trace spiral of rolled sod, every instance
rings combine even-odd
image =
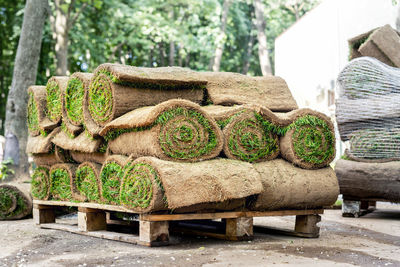
[[[280,140],[280,144],[281,156],[287,160],[300,167],[307,169],[314,169],[326,167],[335,158],[335,137],[333,125],[330,119],[326,116],[324,114],[307,109],[300,109],[286,115],[292,119],[292,123],[286,127],[287,132]]]
[[[265,107],[273,111],[282,112],[287,112],[297,109],[298,107],[284,79],[276,76],[260,77],[252,77],[238,73],[222,72],[197,72],[196,74],[199,78],[207,81],[206,89],[208,98],[207,101],[215,105],[222,105],[227,106],[249,104],[257,104]]]
[[[339,194],[339,185],[335,173],[332,168],[328,167],[316,170],[310,170],[299,168],[288,162],[282,159],[274,159],[276,160],[267,161],[253,164],[254,168],[259,174],[262,182],[263,188],[262,192],[256,197],[254,201],[249,203],[249,208],[253,210],[269,210],[292,209],[305,209],[320,208],[334,204]]]
[[[163,209],[176,209],[188,207],[194,207],[201,204],[215,204],[224,203],[225,207],[219,207],[228,210],[238,206],[233,202],[230,202],[236,206],[226,205],[228,200],[242,199],[252,195],[259,194],[263,188],[258,174],[249,163],[227,159],[217,159],[192,163],[167,161],[152,157],[142,157],[135,160],[131,157],[129,162],[125,168],[124,177],[122,182],[120,198],[123,205],[138,212],[148,212]],[[187,213],[192,210],[186,209]]]
[[[66,76],[54,76],[47,81],[46,88],[46,99],[47,103],[46,104],[47,116],[50,121],[54,123],[58,123],[61,122],[62,114],[62,91],[65,91],[69,78]]]
[[[49,170],[50,170],[48,166],[38,166],[34,171],[32,175],[31,184],[31,193],[34,199],[44,200],[48,200],[50,196],[50,187]]]
[[[218,125],[223,129],[224,142],[223,151],[228,158],[250,162],[258,162],[275,158],[279,155],[279,138],[277,132],[280,129],[264,116],[258,114],[256,109],[249,106],[245,107],[243,106],[233,107],[212,106],[204,108],[206,111],[210,110],[210,115],[217,120]],[[216,109],[222,109],[219,113]]]
[[[194,72],[187,69],[176,67],[148,68],[141,68],[116,64],[105,63],[99,66],[95,71],[94,76],[90,84],[86,101],[87,109],[93,122],[99,126],[104,126],[109,122],[118,117],[134,109],[145,106],[154,105],[167,100],[176,98],[187,99],[199,103],[203,100],[203,89],[206,82],[194,77]],[[85,123],[91,133],[96,131],[90,129],[92,123]]]
[[[84,197],[85,201],[92,202],[100,202],[101,197],[100,188],[100,177],[101,165],[95,163],[89,162],[85,162],[80,164],[77,169],[75,175],[75,183],[76,187],[80,194],[80,195]]]
[[[62,163],[60,164],[56,164],[51,167],[50,172],[50,179],[51,187],[50,192],[52,200],[70,201],[72,200],[83,201],[84,199],[79,193],[74,183],[76,170],[78,166],[77,164]]]
[[[123,169],[127,161],[128,157],[120,155],[112,155],[107,158],[103,165],[101,169],[100,176],[100,189],[102,201],[107,204],[118,205],[120,204],[120,187],[123,176]]]
[[[27,110],[27,123],[30,136],[36,136],[40,134],[43,136],[46,136],[48,132],[54,129],[57,125],[57,124],[50,121],[46,116],[46,86],[30,86],[28,89],[28,97],[29,95]]]
[[[64,105],[65,111],[66,116],[62,118],[67,121],[71,124],[77,126],[82,126],[84,122],[83,113],[83,101],[85,93],[89,88],[90,81],[93,77],[92,73],[75,72],[71,75],[65,92],[64,99],[65,107]]]
[[[0,184],[0,220],[14,220],[23,218],[31,214],[32,210],[32,201],[31,197],[28,192],[29,192],[29,185],[25,184]]]
[[[162,159],[180,161],[194,161],[210,159],[216,157],[222,149],[223,143],[222,133],[213,118],[198,105],[192,102],[185,100],[169,100],[158,105],[134,110],[122,116],[106,125],[101,133],[108,142],[108,147],[110,151],[116,154],[133,155],[134,157],[149,156],[154,156]]]

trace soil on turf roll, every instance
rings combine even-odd
[[[316,169],[328,166],[335,156],[335,140],[334,127],[329,117],[319,112],[313,111],[309,109],[300,109],[284,114],[280,114],[280,118],[283,120],[288,120],[292,122],[285,128],[285,133],[280,140],[280,144],[281,156],[299,167],[307,169]]]
[[[71,157],[75,162],[79,163],[88,162],[92,162],[100,164],[103,164],[109,155],[108,153],[99,153],[101,152],[88,153],[76,151],[69,151],[69,153]]]
[[[38,166],[47,165],[47,166],[51,166],[58,163],[63,163],[63,161],[59,161],[61,160],[56,156],[54,152],[50,153],[44,153],[32,154],[33,159],[34,163]]]
[[[62,131],[56,135],[52,141],[54,144],[66,150],[83,152],[86,153],[106,152],[106,148],[107,146],[102,138],[94,138],[89,134],[85,131],[83,132],[73,139],[70,138],[66,132]]]
[[[21,219],[31,214],[32,212],[32,199],[29,193],[29,184],[18,184],[15,183],[11,184],[0,184],[0,220],[12,220]]]
[[[259,175],[249,163],[225,159],[217,159],[193,163],[184,163],[161,160],[153,157],[144,157],[134,160],[131,156],[129,161],[125,166],[123,179],[121,184],[120,201],[122,205],[139,213],[147,212],[165,209],[177,209],[202,204],[224,202],[228,200],[241,199],[261,193],[262,187]],[[230,211],[231,207],[224,207]]]
[[[81,196],[83,196],[85,201],[99,203],[101,199],[100,186],[99,188],[100,182],[100,177],[101,165],[91,162],[85,162],[80,164],[77,169],[75,175],[75,185]]]
[[[208,106],[204,108],[216,121],[223,131],[224,141],[223,152],[228,158],[250,162],[257,162],[274,159],[279,155],[279,138],[278,134],[280,129],[279,125],[274,125],[271,118],[275,119],[275,115],[265,113],[265,115],[258,112],[262,107],[252,105],[244,106],[227,107],[221,106]]]
[[[45,136],[52,130],[57,127],[57,123],[51,122],[46,116],[46,86],[30,86],[28,89],[28,93],[29,97],[27,111],[27,121],[29,133],[31,136],[35,136],[40,135]]]
[[[63,120],[67,120],[71,124],[77,126],[82,126],[84,122],[83,113],[83,101],[85,93],[89,88],[90,81],[93,77],[92,73],[75,72],[71,75],[65,92],[64,101],[64,107]]]
[[[120,204],[120,188],[121,182],[123,175],[123,169],[129,158],[121,155],[112,155],[107,158],[103,165],[101,169],[100,178],[99,180],[100,184],[101,199],[103,203],[107,204],[118,205]]]
[[[31,184],[31,192],[32,196],[34,199],[43,200],[48,200],[50,196],[50,182],[49,173],[50,167],[48,166],[40,166],[36,167],[32,175]]]
[[[75,180],[75,175],[78,165],[76,164],[60,163],[62,164],[56,164],[51,167],[50,172],[50,179],[51,187],[50,192],[52,200],[70,201],[73,200],[80,201],[84,201],[84,197],[80,195],[78,191],[74,182]]]
[[[62,116],[62,92],[65,91],[69,78],[66,76],[54,76],[49,79],[46,85],[46,106],[47,116],[50,121],[54,123],[60,123]]]
[[[134,157],[149,156],[154,156],[165,160],[184,161],[188,161],[192,162],[214,158],[219,154],[222,149],[223,143],[222,132],[212,117],[205,112],[200,106],[192,102],[185,100],[178,100],[177,99],[167,101],[155,106],[141,108],[132,111],[107,124],[101,132],[101,134],[108,142],[108,148],[111,152],[116,154],[133,155]]]
[[[154,105],[167,100],[177,98],[190,100],[197,103],[201,103],[204,95],[203,91],[206,82],[195,77],[194,72],[187,69],[176,67],[148,68],[141,68],[123,65],[106,63],[101,65],[96,69],[88,90],[85,105],[89,114],[85,114],[85,124],[90,133],[94,135],[97,128],[91,129],[92,123],[86,121],[88,115],[90,115],[92,122],[99,126],[104,126],[109,122],[118,117],[134,109],[145,106]]]
[[[32,136],[28,136],[28,140],[26,148],[26,153],[30,154],[49,153],[53,150],[54,145],[53,145],[52,141],[56,135],[61,131],[60,127],[59,127],[55,129],[45,137],[40,135],[34,137]]]
[[[337,199],[339,192],[339,188],[337,179],[335,173],[332,168],[328,167],[317,170],[307,170],[293,166],[292,164],[281,159],[277,159],[269,161],[253,164],[254,167],[260,175],[263,186],[262,193],[257,196],[254,202],[250,202],[249,208],[253,210],[269,210],[292,209],[305,209],[320,208],[334,204]]]
[[[297,104],[292,95],[285,81],[281,78],[276,76],[260,77],[251,77],[237,73],[223,72],[200,72],[196,73],[199,78],[207,81],[206,89],[208,97],[208,101],[215,105],[225,105],[223,106],[239,104],[256,104],[261,105],[273,111],[287,112],[298,108]]]

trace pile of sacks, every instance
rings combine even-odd
[[[233,73],[203,73],[177,67],[143,68],[107,63],[99,66],[93,73],[75,73],[69,77],[52,77],[45,86],[33,86],[29,88],[28,125],[30,135],[27,148],[37,166],[32,177],[32,194],[34,198],[44,200],[83,201],[114,205],[120,205],[139,213],[167,210],[178,212],[229,210],[266,210],[315,208],[333,204],[338,196],[338,183],[333,170],[328,166],[335,156],[335,140],[333,126],[329,118],[322,114],[308,109],[298,109],[284,80],[278,77],[250,77]]]

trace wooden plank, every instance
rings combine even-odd
[[[226,219],[226,236],[231,237],[252,237],[253,235],[253,217],[247,218],[249,217],[242,217],[238,218],[234,218]]]
[[[140,214],[140,220],[149,221],[168,221],[191,220],[214,219],[224,219],[244,217],[254,217],[277,216],[302,215],[317,214],[323,214],[324,210],[322,209],[315,209],[311,210],[292,210],[270,211],[250,211],[230,212],[208,213],[182,214]]]
[[[33,215],[34,223],[38,225],[45,223],[54,223],[55,221],[55,213],[54,209],[43,209],[35,208],[34,206],[32,213],[33,211]]]
[[[156,244],[163,243],[168,244],[169,240],[169,224],[167,221],[157,222],[144,221],[140,221],[139,228],[139,238],[140,242],[144,243],[144,244],[152,246],[153,243],[158,243]]]
[[[109,205],[94,203],[81,203],[65,201],[52,201],[34,200],[33,202],[34,204],[38,204],[44,206],[60,206],[77,207],[88,208],[102,210],[113,211],[129,213],[138,213],[134,211],[121,206]]]
[[[40,227],[44,229],[49,229],[65,231],[76,234],[104,239],[124,242],[134,244],[139,244],[139,236],[137,236],[130,234],[119,233],[106,231],[93,231],[87,232],[79,230],[78,226],[74,225],[70,225],[51,223],[47,223],[45,224],[41,224]]]
[[[106,221],[106,215],[104,211],[100,211],[96,210],[96,212],[90,211],[91,212],[78,211],[78,227],[80,231],[91,231],[106,230],[107,226]]]
[[[314,236],[318,238],[320,229],[317,225],[317,223],[321,221],[321,216],[319,215],[297,215],[296,218],[295,228],[295,232],[299,233],[303,233],[312,235],[316,235]]]

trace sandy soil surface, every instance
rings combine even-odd
[[[110,241],[53,230],[40,229],[29,219],[20,221],[0,222],[0,238],[1,242],[0,257],[0,266],[182,266],[296,266],[300,265],[307,266],[400,266],[400,205],[379,202],[376,211],[360,218],[342,218],[340,210],[326,210],[319,224],[321,228],[321,236],[316,239],[308,239],[278,235],[271,235],[255,233],[254,240],[250,241],[232,242],[200,237],[172,236],[172,241],[170,246],[158,248],[148,248],[115,241]],[[280,217],[256,218],[253,224],[292,229],[294,225],[294,216]]]

